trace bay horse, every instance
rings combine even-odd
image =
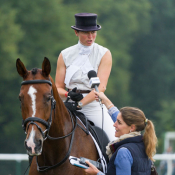
[[[28,71],[22,61],[18,58],[16,61],[16,67],[19,74],[23,79],[20,90],[19,97],[21,104],[21,109],[23,121],[23,128],[26,133],[25,145],[27,152],[30,156],[35,156],[33,157],[29,172],[29,175],[80,175],[84,174],[83,168],[81,168],[71,165],[69,161],[69,156],[81,157],[85,157],[93,160],[97,160],[99,156],[94,143],[90,135],[87,135],[78,125],[83,126],[80,121],[73,117],[69,111],[68,111],[60,97],[54,82],[50,75],[51,67],[49,59],[45,57],[42,65],[42,69],[35,68],[30,71]]]

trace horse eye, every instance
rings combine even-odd
[[[51,96],[47,96],[46,98],[47,102],[49,102],[51,98]]]

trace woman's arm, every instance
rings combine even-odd
[[[119,111],[117,107],[113,105],[113,104],[109,99],[103,92],[99,92],[93,91],[95,94],[95,98],[98,102],[99,98],[101,99],[103,104],[105,104],[105,105],[108,110],[108,112],[111,117],[114,123],[115,121],[116,123],[117,117],[118,115],[120,111]]]
[[[117,155],[115,159],[114,164],[116,168],[116,175],[131,175],[131,167],[133,163],[133,159],[131,154],[129,150],[126,148],[123,147],[119,149],[117,153]]]
[[[114,164],[116,168],[116,175],[131,175],[131,167],[133,163],[133,159],[131,154],[129,150],[126,148],[123,147],[119,149],[116,157],[114,161]],[[89,168],[84,170],[86,174],[87,175],[104,175],[104,173],[103,173],[96,168],[95,166],[88,162],[86,162],[89,166]]]
[[[60,54],[57,61],[57,66],[56,70],[55,83],[60,96],[63,98],[66,98],[65,94],[68,92],[65,90],[65,85],[64,83],[66,71],[66,67],[64,62],[62,54],[60,52]]]
[[[99,98],[101,99],[103,104],[105,105],[108,110],[112,108],[113,107],[115,106],[113,104],[109,99],[104,93],[105,92],[98,92],[94,91],[95,94],[95,98],[98,102]]]
[[[98,88],[100,90],[98,91],[104,92],[106,89],[107,84],[109,76],[111,71],[112,63],[112,57],[110,51],[108,50],[102,58],[98,69],[97,78],[98,76],[100,80],[100,84]],[[91,92],[86,96],[80,101],[83,103],[83,106],[95,100],[95,97],[94,92]]]
[[[117,118],[117,117],[120,112],[116,106],[112,107],[108,110],[108,112],[112,119],[114,123],[116,122]]]
[[[100,80],[100,84],[98,88],[100,92],[104,92],[106,89],[106,88],[108,81],[109,76],[111,71],[112,65],[112,59],[111,52],[108,50],[102,58],[98,69],[97,78],[98,76]]]

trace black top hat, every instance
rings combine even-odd
[[[97,14],[89,13],[77,13],[79,14],[75,14],[75,26],[71,26],[71,28],[79,31],[96,31],[101,29],[101,26],[96,24],[97,18]]]

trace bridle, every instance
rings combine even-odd
[[[68,134],[64,136],[54,138],[54,137],[49,136],[49,132],[52,122],[52,111],[53,113],[53,110],[55,115],[55,110],[56,102],[53,96],[53,90],[51,90],[51,109],[50,116],[48,120],[49,121],[46,121],[40,118],[34,117],[30,117],[22,121],[22,126],[25,132],[26,133],[27,133],[26,130],[27,129],[28,130],[29,125],[32,124],[36,125],[39,130],[40,131],[42,135],[44,140],[48,139],[47,138],[52,140],[56,140],[65,138],[71,135],[72,135],[70,143],[69,148],[64,158],[58,163],[52,166],[45,166],[39,167],[38,163],[38,159],[36,155],[37,169],[37,170],[41,172],[54,168],[60,165],[65,162],[68,157],[69,157],[73,142],[74,136],[74,132],[76,128],[77,124],[77,119],[75,115],[71,115],[73,114],[68,110],[69,114],[71,118],[72,124],[72,131]],[[34,84],[41,84],[46,83],[52,86],[52,85],[51,81],[47,80],[28,80],[22,82],[21,85]],[[43,124],[46,128],[45,132],[44,130],[43,132],[41,128],[36,122]],[[26,128],[26,126],[29,121],[28,127]]]
[[[26,134],[27,134],[28,129],[30,124],[32,124],[36,125],[39,130],[40,131],[42,135],[44,140],[46,140],[48,136],[49,131],[52,123],[52,113],[53,109],[55,114],[55,108],[56,102],[53,96],[53,92],[51,89],[51,98],[50,96],[51,102],[51,109],[50,116],[48,120],[49,121],[46,121],[40,118],[34,117],[30,117],[22,121],[22,127]],[[50,85],[51,87],[52,85],[51,81],[47,80],[29,80],[27,81],[23,81],[21,84],[21,85],[34,84],[46,83]],[[44,131],[42,131],[41,127],[36,123],[34,122],[37,122],[43,124],[46,128],[46,130]],[[28,127],[27,125],[27,129],[26,126],[29,121]]]

